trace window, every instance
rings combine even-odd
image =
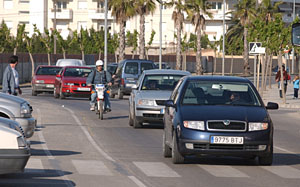
[[[125,71],[123,71],[127,74],[138,74],[138,63],[136,62],[128,62],[127,64],[126,62]]]
[[[210,5],[212,10],[221,10],[222,8],[222,3],[220,2],[208,2]]]
[[[67,2],[61,1],[57,1],[57,8],[60,9],[66,9],[67,7]]]
[[[78,1],[78,9],[87,9],[88,7],[87,1]]]
[[[13,0],[4,0],[3,4],[3,8],[6,9],[13,9]]]
[[[142,87],[141,90],[173,90],[178,82],[182,76],[183,75],[146,75],[143,81]]]
[[[141,73],[145,70],[154,69],[153,64],[151,63],[141,63]]]
[[[29,0],[19,0],[19,3],[29,3],[31,1]]]

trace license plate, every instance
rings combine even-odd
[[[160,114],[164,114],[165,112],[164,108],[160,110]]]
[[[46,87],[49,88],[54,88],[54,85],[50,84],[47,84]]]
[[[76,89],[79,91],[90,91],[90,88],[82,88],[80,87]]]
[[[214,144],[243,144],[244,139],[242,138],[244,137],[237,137],[221,136],[211,136],[211,143]]]

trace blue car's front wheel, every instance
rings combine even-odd
[[[178,150],[178,145],[176,139],[176,134],[175,132],[173,136],[172,147],[172,162],[175,164],[180,164],[184,163],[184,156],[181,155]]]

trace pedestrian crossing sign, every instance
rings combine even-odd
[[[258,54],[258,48],[261,48],[262,44],[261,42],[249,42],[249,54]]]

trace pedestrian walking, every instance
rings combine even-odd
[[[299,84],[299,77],[300,76],[296,75],[293,80],[294,90],[294,98],[292,99],[297,99],[298,98]]]
[[[285,69],[285,66],[283,65],[282,64],[283,76],[284,92],[286,93],[287,90],[288,80],[290,80],[290,76]],[[279,69],[278,71],[275,78],[276,82],[278,82],[279,94],[280,98],[284,97],[282,95],[282,90],[280,80],[281,82],[281,72]]]
[[[19,86],[19,75],[16,69],[16,67],[18,63],[18,56],[12,55],[14,56],[11,56],[9,61],[10,63],[6,68],[3,74],[2,85],[2,92],[5,93],[14,95],[21,94],[22,94],[22,92]]]

